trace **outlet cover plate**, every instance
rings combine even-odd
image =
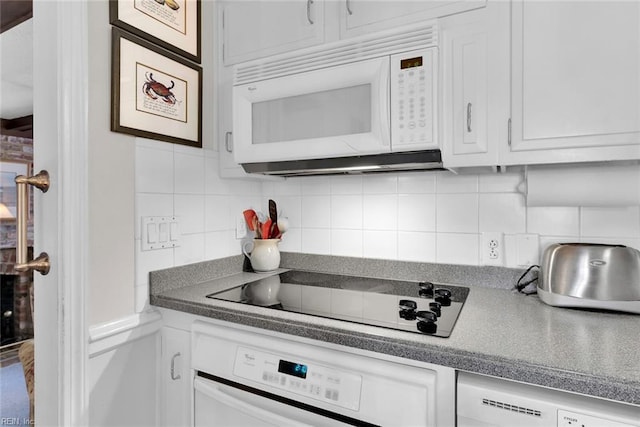
[[[527,267],[531,265],[537,265],[540,263],[539,244],[539,234],[516,234],[516,262],[518,267]]]
[[[506,252],[504,242],[504,236],[502,232],[483,232],[482,235],[480,252],[482,261],[482,265],[495,266],[503,266]]]

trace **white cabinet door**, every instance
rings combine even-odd
[[[324,41],[324,0],[236,0],[226,2],[223,11],[223,24],[224,64],[229,65],[309,46],[317,45]]]
[[[190,332],[165,326],[162,330],[162,354],[161,377],[160,381],[162,388],[161,423],[165,426],[186,426],[191,425],[192,407],[191,401],[192,391],[192,378],[190,366]]]
[[[507,2],[489,3],[487,8],[443,19],[441,25],[441,45],[443,84],[442,112],[443,134],[442,150],[444,166],[450,168],[470,166],[498,166],[498,143],[507,143],[509,90],[509,8]]]
[[[375,0],[341,0],[341,26],[340,37],[344,38],[359,35],[390,28],[395,28],[401,25],[431,19],[485,6],[487,0],[424,0],[420,1],[410,0],[389,0],[385,1]]]
[[[219,66],[216,78],[217,100],[218,105],[217,114],[218,125],[216,130],[216,134],[218,143],[219,161],[219,173],[222,178],[241,178],[247,176],[242,167],[235,162],[233,153],[234,149],[233,140],[232,85],[232,67]]]
[[[640,158],[640,50],[640,1],[602,1],[514,1],[512,8],[512,123],[511,144],[505,155],[507,163],[540,163]]]

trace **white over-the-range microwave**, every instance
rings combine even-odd
[[[236,66],[234,71],[233,110],[234,156],[247,172],[280,175],[291,175],[421,169],[441,167],[437,125],[438,64],[437,27],[435,22],[324,45]]]

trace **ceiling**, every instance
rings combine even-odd
[[[0,4],[2,15],[2,32],[0,36],[0,118],[8,120],[27,116],[33,114],[33,20],[31,16],[30,2],[1,0]],[[29,8],[25,7],[28,2]]]

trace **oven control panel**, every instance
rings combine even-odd
[[[238,376],[258,383],[346,408],[357,411],[359,407],[362,382],[362,376],[353,373],[340,371],[300,359],[293,356],[277,355],[244,347],[238,347],[236,354],[233,373]]]

